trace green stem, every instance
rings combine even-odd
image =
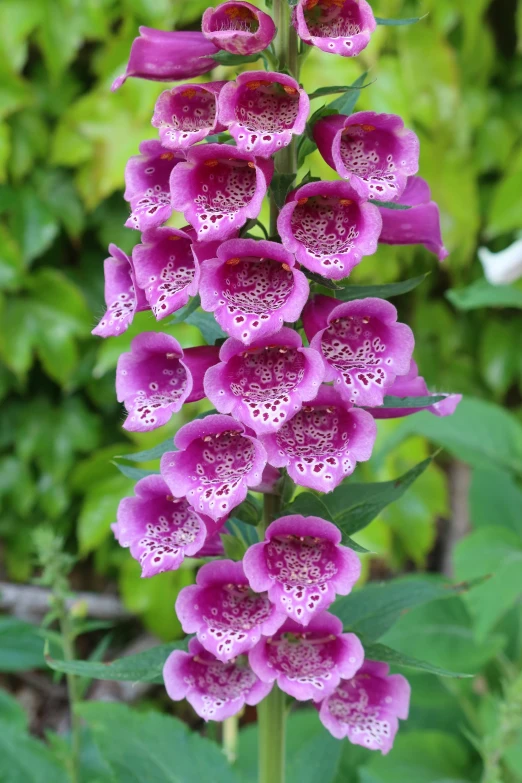
[[[259,783],[284,783],[285,777],[285,728],[286,710],[285,695],[275,684],[273,689],[266,699],[258,705],[257,711],[258,715],[259,747]]]
[[[238,734],[239,720],[239,715],[236,714],[226,719],[223,723],[223,733],[222,738],[223,746],[223,750],[230,764],[232,764],[236,761],[237,757]]]

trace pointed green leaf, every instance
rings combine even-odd
[[[336,294],[336,298],[345,301],[351,301],[368,297],[375,297],[387,299],[410,292],[423,283],[430,273],[428,272],[420,276],[396,283],[368,286],[363,286],[349,285]]]
[[[429,14],[425,14],[422,16],[418,17],[390,19],[375,17],[375,19],[378,25],[387,26],[402,26],[414,24],[426,18]]]
[[[474,676],[466,673],[458,673],[402,653],[387,646],[382,644],[377,643],[365,646],[365,657],[372,660],[382,661],[391,665],[405,667],[415,670],[422,671],[440,676],[454,678],[466,678]]]

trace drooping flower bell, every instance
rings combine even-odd
[[[235,140],[239,150],[262,157],[268,157],[290,144],[293,135],[301,135],[304,131],[309,111],[310,104],[308,96],[295,79],[283,73],[260,71],[247,71],[240,74],[235,81],[229,82],[222,90],[219,101],[219,118],[221,123],[226,126]]]
[[[133,254],[137,280],[143,289],[148,302],[157,321],[175,312],[188,303],[189,298],[197,294],[200,274],[200,265],[193,253],[193,239],[187,231],[168,227],[161,227],[147,230],[142,236],[142,243],[135,246]]]
[[[285,467],[295,484],[323,492],[331,492],[348,476],[352,474],[358,462],[370,459],[376,436],[376,426],[370,413],[352,407],[343,400],[335,388],[323,385],[314,399],[306,403],[301,410],[276,433],[262,435],[260,439],[266,449],[269,464],[279,468]]]
[[[331,605],[337,595],[347,595],[359,578],[361,569],[359,558],[350,548],[341,545],[341,532],[335,525],[315,516],[290,515],[280,518],[269,525],[265,533],[265,541],[250,546],[245,554],[243,562],[244,570],[252,589],[258,592],[268,591],[269,598],[279,610],[300,625],[308,626],[317,614]]]
[[[245,433],[245,427],[231,417],[217,414],[193,421],[183,426],[175,435],[174,444],[180,451],[165,453],[161,460],[161,473],[175,497],[186,497],[188,501],[198,512],[217,520],[227,517],[232,509],[246,498],[248,487],[255,487],[260,484],[266,463],[266,453],[263,446],[254,438]]]
[[[217,250],[217,258],[207,261],[202,265],[199,289],[202,309],[214,313],[217,322],[226,333],[249,346],[253,340],[275,334],[285,323],[292,323],[298,320],[309,295],[309,283],[303,273],[295,267],[295,258],[278,243],[263,240],[243,239],[233,239],[222,243]]]
[[[131,344],[131,351],[120,355],[117,366],[116,379],[117,400],[124,403],[129,415],[122,426],[129,431],[148,431],[163,425],[176,413],[180,410],[185,402],[197,401],[204,397],[203,378],[207,369],[218,360],[218,349],[210,345],[183,350],[176,339],[165,333],[151,332],[144,332],[135,337]]]
[[[204,13],[202,19],[202,31],[204,36],[218,47],[231,53],[242,55],[256,54],[262,51],[271,43],[276,33],[276,27],[271,17],[250,3],[239,0],[230,0],[218,6],[208,8]]]
[[[384,201],[394,201],[403,193],[409,176],[413,175],[418,171],[419,159],[419,142],[415,133],[405,128],[401,117],[391,114],[383,114],[367,111],[353,114],[349,116],[333,115],[320,119],[314,126],[313,135],[321,154],[328,164],[344,179],[361,186],[367,193],[369,198]]]
[[[185,499],[174,499],[160,475],[150,475],[139,480],[135,486],[135,497],[127,497],[120,501],[117,513],[117,522],[111,526],[115,536],[121,546],[130,548],[130,553],[140,564],[142,571],[142,577],[150,577],[163,572],[177,570],[182,563],[185,557],[193,556],[201,550],[216,527],[212,520],[197,514]]]
[[[173,169],[170,181],[170,187],[172,208],[184,213],[186,220],[196,229],[198,241],[223,240],[229,238],[250,218],[257,218],[273,172],[273,162],[255,157],[226,144],[211,144],[192,146],[187,153],[187,161],[178,165]]]
[[[308,44],[316,46],[325,52],[346,56],[356,56],[368,45],[370,38],[376,27],[376,22],[370,4],[365,0],[298,0],[293,15],[293,23],[300,38]]]
[[[443,261],[449,254],[444,245],[441,233],[440,216],[438,205],[432,200],[429,186],[425,180],[417,176],[409,177],[405,190],[396,203],[411,206],[409,210],[397,210],[383,207],[379,208],[382,219],[382,229],[379,242],[392,245],[406,245],[423,244],[428,250],[436,255],[439,261]]]
[[[296,259],[311,271],[330,279],[340,279],[347,276],[363,257],[372,254],[376,251],[382,223],[378,208],[369,202],[348,182],[312,182],[292,192],[280,213],[277,224],[279,233],[285,248],[296,255]]]
[[[426,410],[435,415],[441,417],[452,415],[462,398],[461,394],[445,394],[444,399],[426,407],[400,408],[377,407],[373,408],[368,408],[368,412],[376,419],[398,418]],[[418,367],[412,359],[409,372],[405,375],[397,378],[387,391],[388,395],[401,398],[410,397],[426,397],[441,396],[435,392],[430,392],[423,377],[418,374]]]
[[[244,654],[254,647],[262,635],[271,635],[282,625],[286,618],[270,601],[266,594],[253,593],[244,572],[242,563],[229,560],[221,560],[205,564],[198,572],[195,585],[187,586],[180,591],[176,603],[176,613],[186,634],[196,633],[198,639],[205,649],[221,661],[225,662]]]
[[[340,739],[346,737],[354,744],[363,746],[371,750],[379,750],[384,756],[391,750],[399,724],[398,719],[407,719],[409,711],[410,687],[406,679],[400,674],[389,675],[389,666],[385,663],[369,660],[365,660],[362,666],[352,679],[342,680],[334,692],[322,701],[319,710],[320,720],[335,738]]]
[[[124,199],[129,202],[132,212],[124,226],[142,231],[161,225],[171,216],[172,212],[169,185],[169,177],[174,167],[184,158],[163,147],[159,141],[155,140],[141,142],[140,147],[140,155],[131,157],[127,163],[125,171],[125,187]]]
[[[272,685],[261,681],[252,670],[246,657],[242,656],[226,663],[221,662],[205,649],[197,639],[193,638],[189,643],[189,652],[176,650],[169,655],[163,670],[163,676],[167,693],[172,700],[179,701],[186,698],[199,716],[205,720],[223,721],[239,712],[245,704],[256,705],[271,692]]]
[[[107,309],[96,327],[92,330],[92,334],[102,337],[116,336],[126,331],[132,322],[135,313],[150,309],[144,291],[138,287],[133,263],[127,254],[114,244],[109,244],[109,250],[110,256],[104,261],[105,292],[105,301]]]
[[[324,368],[320,355],[312,349],[303,347],[300,335],[295,330],[285,327],[275,335],[258,339],[252,342],[248,348],[233,338],[229,338],[221,347],[219,357],[222,362],[208,369],[204,381],[205,394],[221,413],[230,413],[238,420],[258,434],[277,431],[289,419],[301,409],[303,402],[315,398],[324,376]]]
[[[311,700],[318,702],[330,695],[337,687],[341,679],[350,679],[362,665],[364,658],[363,646],[356,635],[349,633],[342,633],[342,623],[338,618],[326,612],[314,616],[306,628],[290,619],[271,637],[262,637],[256,646],[249,654],[250,665],[260,680],[270,684],[276,681],[281,690],[300,701]]]
[[[174,150],[183,150],[202,140],[208,135],[218,133],[225,129],[225,126],[218,122],[218,97],[226,82],[220,81],[200,84],[182,84],[162,93],[157,100],[152,119],[152,125],[159,129],[160,140],[164,147]]]
[[[112,91],[116,90],[130,77],[159,81],[180,81],[198,76],[213,69],[217,65],[212,56],[220,50],[200,32],[180,31],[172,32],[141,26],[139,30],[140,35],[133,42],[125,74],[117,78],[112,85]]]
[[[332,381],[344,400],[359,406],[380,406],[396,377],[408,374],[414,346],[413,333],[407,325],[397,322],[397,310],[389,301],[375,298],[369,298],[343,303],[326,296],[316,296],[308,303],[303,312],[303,324],[312,348],[321,353],[326,365],[325,382]]]

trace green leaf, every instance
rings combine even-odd
[[[223,331],[216,321],[213,315],[204,311],[196,310],[190,314],[185,318],[185,322],[199,329],[205,341],[208,345],[214,345],[219,339],[226,339],[227,335]]]
[[[324,512],[319,515],[337,525],[345,535],[349,536],[365,528],[385,507],[399,498],[427,468],[431,463],[433,458],[429,457],[417,465],[402,476],[392,481],[360,484],[354,483],[343,483],[331,493],[320,498],[308,492],[300,493],[284,513],[309,515],[311,507],[318,508],[318,500]]]
[[[385,396],[381,407],[385,409],[416,408],[429,407],[432,405],[445,399],[447,395],[443,394],[444,395],[433,395],[414,397],[403,397]]]
[[[429,14],[425,14],[419,17],[406,18],[390,19],[375,17],[375,19],[378,25],[389,26],[401,26],[414,24],[426,18]]]
[[[158,475],[157,471],[153,471],[134,467],[123,464],[120,464],[117,460],[113,460],[112,464],[114,464],[123,476],[137,481],[145,477],[152,475]]]
[[[420,660],[400,652],[380,643],[369,645],[365,645],[365,657],[371,660],[376,660],[388,663],[393,666],[400,666],[445,677],[456,678],[467,678],[473,676],[467,673],[460,673],[434,665],[428,662]]]
[[[197,781],[211,781],[215,783],[238,783],[237,776],[227,763],[224,755],[217,744],[203,738],[178,719],[155,712],[138,712],[122,704],[87,702],[80,705],[78,711],[91,728],[96,742],[104,759],[108,762],[116,779],[130,783],[193,783]]]
[[[372,200],[371,204],[372,202],[376,206],[380,208],[384,208],[393,210],[397,210],[401,211],[408,210],[412,208],[410,205],[406,205],[399,203],[391,201],[384,201]]]
[[[110,525],[116,521],[116,514],[119,503],[122,498],[133,493],[134,482],[122,475],[115,475],[94,485],[91,490],[87,493],[78,519],[77,530],[80,554],[84,556],[100,546],[110,533]]]
[[[296,175],[294,174],[276,173],[273,178],[270,185],[270,189],[277,207],[280,209],[284,206],[287,196],[294,182]]]
[[[325,87],[319,88],[312,93],[309,94],[309,99],[312,100],[316,98],[334,94],[343,93],[354,91],[361,90],[373,84],[373,82],[367,84],[344,86],[337,86]]]
[[[522,536],[522,516],[520,512],[522,508],[522,490],[515,482],[509,473],[493,469],[477,468],[473,470],[469,495],[470,518],[474,528],[482,528],[497,525],[501,528],[509,529]]]
[[[23,671],[44,666],[43,649],[43,640],[37,627],[13,617],[0,617],[0,672],[7,672]]]
[[[247,497],[239,506],[234,509],[234,517],[236,517],[247,524],[255,526],[260,522],[262,514],[262,509],[261,505],[254,495],[248,493]]]
[[[9,723],[13,728],[22,729],[26,729],[28,722],[28,716],[18,700],[4,689],[0,690],[0,724]]]
[[[302,270],[305,275],[310,281],[319,285],[324,288],[334,291],[342,291],[341,287],[335,281],[325,278],[321,275],[317,273],[306,270],[303,266]]]
[[[459,289],[451,289],[445,292],[445,296],[457,310],[464,311],[472,310],[485,307],[502,308],[515,308],[522,309],[522,291],[514,286],[510,285],[492,285],[485,278],[481,278],[465,288]]]
[[[242,540],[235,536],[223,533],[220,536],[225,552],[225,556],[229,559],[238,562],[242,560],[247,550],[247,547]]]
[[[345,629],[356,633],[371,642],[380,639],[396,622],[399,618],[414,607],[443,598],[448,599],[469,589],[469,584],[452,585],[439,579],[427,576],[411,577],[407,576],[389,582],[369,583],[359,590],[336,600],[331,611],[342,620]]]
[[[420,276],[396,283],[367,286],[359,286],[349,285],[336,294],[336,298],[345,301],[351,301],[358,299],[369,297],[376,297],[386,299],[412,291],[424,282],[430,273],[428,272]]]
[[[224,50],[222,50],[211,56],[215,61],[221,65],[229,66],[233,66],[256,62],[260,59],[261,53],[249,55],[241,55],[230,53]]]
[[[26,263],[29,263],[42,254],[51,246],[58,233],[59,225],[49,205],[42,201],[31,187],[25,186],[17,191],[16,198],[12,206],[13,210],[10,222],[11,230],[21,249]]]
[[[189,303],[175,313],[171,319],[167,322],[167,326],[176,325],[185,321],[187,317],[197,310],[201,303],[199,294],[191,299]]]
[[[343,115],[351,115],[360,96],[361,89],[369,85],[364,84],[368,72],[364,72],[351,84],[349,93],[345,94],[328,104],[327,109]]]
[[[491,317],[484,325],[481,336],[479,348],[479,354],[480,368],[483,379],[494,393],[496,399],[502,400],[509,388],[517,380],[520,360],[520,351],[517,344],[520,333],[519,324],[506,324]]]
[[[100,662],[76,660],[72,661],[58,660],[46,655],[45,659],[48,666],[55,671],[101,680],[158,683],[163,683],[162,671],[165,662],[170,653],[176,649],[186,649],[188,643],[184,640],[176,643],[163,644],[136,654],[123,657],[110,662]]]
[[[116,455],[115,459],[136,462],[140,463],[147,462],[158,459],[164,454],[168,452],[177,450],[173,443],[172,436],[165,441],[149,449],[129,454]]]
[[[2,722],[0,733],[0,780],[4,783],[52,783],[68,783],[69,779],[65,769],[48,747],[28,734],[17,726]]]

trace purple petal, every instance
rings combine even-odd
[[[107,309],[97,326],[92,330],[92,334],[103,337],[116,336],[127,330],[134,318],[134,313],[148,309],[148,305],[143,291],[138,287],[132,261],[122,250],[112,243],[109,247],[110,257],[105,260],[104,265],[105,287],[105,301]]]
[[[349,0],[333,3],[328,0],[299,0],[293,15],[293,23],[300,38],[307,43],[316,46],[326,52],[346,56],[354,56],[359,54],[368,44],[371,34],[376,29],[376,22],[370,5],[364,0]]]
[[[236,0],[231,0],[213,8],[209,8],[204,12],[202,20],[202,30],[204,35],[218,47],[234,54],[248,55],[263,51],[271,42],[275,36],[276,30],[273,20],[270,16],[249,3]]]
[[[182,84],[162,93],[157,100],[152,120],[152,125],[159,129],[160,140],[164,147],[174,150],[186,149],[210,134],[218,133],[226,128],[218,122],[218,97],[226,81],[199,84]]]
[[[152,140],[140,143],[140,155],[131,157],[127,163],[125,171],[125,182],[126,186],[124,197],[131,205],[131,215],[124,225],[142,231],[159,226],[171,216],[172,210],[169,188],[169,178],[172,171],[184,158],[163,147],[159,141]]]

